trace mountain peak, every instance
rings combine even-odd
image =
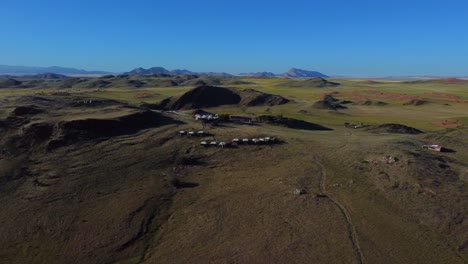
[[[170,71],[162,67],[152,67],[148,69],[142,68],[143,67],[138,67],[129,72],[125,73],[126,74],[139,74],[143,75],[152,74],[170,74]]]
[[[284,76],[288,77],[297,78],[311,78],[318,77],[325,78],[330,77],[326,75],[317,71],[312,71],[295,68],[291,68],[289,71],[284,74]]]

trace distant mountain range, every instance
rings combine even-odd
[[[28,75],[21,76],[24,78],[36,79],[43,80],[64,80],[70,77],[65,76],[67,75],[52,73],[40,73],[42,74]]]
[[[7,76],[22,76],[42,74],[45,76],[31,76],[31,78],[40,79],[63,79],[67,76],[80,76],[101,75],[120,74],[117,72],[112,72],[96,70],[92,71],[74,68],[57,66],[45,67],[22,66],[0,65],[0,75]],[[284,73],[279,74],[271,72],[253,72],[236,74],[237,76],[268,77],[308,78],[317,78],[356,79],[405,80],[427,80],[454,77],[461,79],[468,80],[468,76],[428,76],[422,75],[416,76],[339,76],[337,75],[329,76],[317,71],[312,71],[295,68],[292,68]],[[146,69],[141,67],[122,74],[132,75],[139,74],[144,75],[155,74],[178,75],[193,75],[206,76],[227,77],[234,76],[224,72],[195,72],[185,69],[168,70],[163,67],[154,67]],[[66,75],[64,76],[54,76],[54,74],[61,75]]]
[[[233,75],[223,72],[194,72],[184,69],[182,69],[168,70],[162,67],[154,67],[146,69],[139,67],[123,74],[131,75],[140,74],[144,75],[153,74],[158,74],[179,75],[192,75],[190,74],[199,75],[222,76],[231,76]]]
[[[109,72],[101,71],[88,71],[80,69],[63,67],[54,66],[50,67],[38,67],[22,66],[0,65],[0,74],[22,75],[35,74],[53,73],[57,74],[68,75],[95,75],[110,74]]]
[[[168,70],[162,67],[154,67],[146,69],[141,67],[137,68],[136,68],[128,72],[123,73],[125,74],[132,75],[139,74],[143,75],[150,74],[170,74],[172,73]]]
[[[46,74],[75,75],[103,75],[112,74],[111,72],[101,71],[89,71],[81,69],[54,66],[50,67],[13,66],[9,65],[0,65],[0,75],[23,75]],[[140,67],[124,73],[127,75],[137,75],[135,74],[144,75],[156,74],[177,75],[199,75],[228,77],[233,75],[223,72],[195,72],[185,69],[181,69],[169,70],[163,67],[152,67],[147,69]],[[313,78],[318,77],[325,78],[330,77],[317,71],[311,71],[294,68],[292,68],[284,74],[277,74],[270,72],[264,72],[242,73],[238,75],[242,76],[269,77],[279,77],[302,78]]]
[[[285,73],[280,74],[276,74],[271,72],[266,72],[246,73],[242,73],[238,75],[244,76],[265,77],[280,77],[301,78],[314,78],[318,77],[325,78],[330,77],[326,75],[317,71],[311,71],[294,68],[292,68]]]
[[[179,75],[183,74],[187,75],[191,74],[198,75],[223,76],[233,76],[227,73],[221,72],[193,72],[189,70],[184,69],[168,70],[162,67],[154,67],[146,69],[140,67],[128,72],[124,73],[129,75],[140,74],[158,74]],[[330,77],[326,75],[316,71],[311,71],[294,68],[291,68],[288,72],[281,74],[277,74],[270,72],[264,72],[244,73],[238,74],[241,76],[267,77],[279,77],[302,78],[314,78],[318,77],[325,78]]]
[[[284,74],[285,77],[298,78],[313,78],[318,77],[325,78],[330,77],[326,75],[317,71],[311,71],[293,68],[292,67],[289,71]]]
[[[243,76],[261,77],[272,77],[281,76],[278,74],[276,74],[272,72],[251,72],[249,73],[241,73],[238,75]]]

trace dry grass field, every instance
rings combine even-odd
[[[245,78],[242,84],[221,84],[234,90],[248,88],[291,99],[290,103],[272,106],[227,105],[204,109],[212,113],[249,116],[280,115],[318,124],[332,129],[328,131],[303,130],[262,123],[244,124],[225,122],[213,125],[194,120],[191,108],[173,112],[143,109],[141,103],[155,104],[168,97],[182,94],[194,87],[115,87],[99,89],[46,87],[42,88],[0,88],[0,246],[1,263],[407,263],[467,263],[468,257],[468,84],[448,81],[408,82],[393,82],[358,80],[333,80],[341,85],[329,87],[303,87],[297,80],[276,78]],[[223,148],[200,146],[200,140],[229,142],[234,138],[257,138],[269,136],[281,139],[281,144],[249,144]],[[375,127],[389,123],[406,125],[421,130],[422,134],[392,133]],[[317,102],[328,97],[345,108],[335,110],[317,107]],[[205,130],[212,135],[204,137],[178,136],[180,130],[189,131]],[[436,152],[421,148],[425,144],[440,144],[450,151]],[[347,128],[343,123],[364,124],[363,128]]]

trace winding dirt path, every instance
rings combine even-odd
[[[324,166],[318,157],[313,160],[319,165],[321,172],[320,180],[319,185],[320,196],[331,201],[334,205],[338,207],[338,208],[342,214],[347,225],[350,240],[352,244],[354,253],[356,257],[357,263],[361,264],[365,263],[364,258],[359,242],[358,238],[357,233],[351,219],[350,215],[346,209],[343,204],[342,204],[335,198],[331,194],[326,191],[326,176],[327,178],[326,170]]]

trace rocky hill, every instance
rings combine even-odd
[[[284,104],[289,102],[289,100],[281,96],[269,94],[250,89],[239,90],[213,86],[200,86],[186,92],[180,96],[170,97],[151,107],[158,109],[170,110],[189,109],[206,108],[227,105],[234,105],[253,106],[266,105],[271,106]]]

